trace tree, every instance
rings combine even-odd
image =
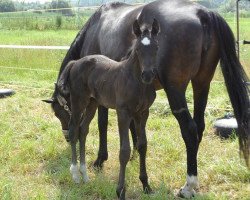
[[[71,8],[71,6],[68,1],[62,0],[53,0],[50,5],[50,9],[54,9],[67,8]],[[70,9],[65,9],[61,10],[56,11],[58,10],[56,10],[51,12],[59,12],[65,15],[67,15],[72,16],[73,14],[72,10]]]
[[[0,0],[0,12],[12,12],[16,10],[14,5],[13,1],[9,0]]]

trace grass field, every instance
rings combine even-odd
[[[60,64],[66,52],[61,50],[56,51],[36,50],[20,50],[0,49],[0,88],[13,88],[17,93],[10,98],[1,99],[0,108],[0,199],[6,200],[15,199],[88,199],[116,199],[115,192],[119,168],[118,155],[119,141],[115,111],[111,111],[109,117],[108,139],[109,157],[102,172],[97,173],[90,166],[96,157],[98,148],[98,132],[96,118],[92,122],[87,140],[87,159],[88,169],[91,181],[86,184],[74,184],[69,173],[70,157],[70,148],[62,135],[59,122],[48,105],[40,100],[51,97]],[[185,182],[186,162],[185,147],[176,121],[170,111],[167,100],[163,91],[159,91],[155,102],[150,110],[150,115],[147,126],[148,146],[147,166],[150,183],[155,193],[149,196],[143,194],[139,178],[139,168],[138,159],[129,162],[126,173],[127,189],[127,199],[179,199],[174,195]],[[231,110],[230,104],[224,84],[219,82],[212,82],[206,114],[206,127],[198,158],[199,179],[200,183],[198,194],[195,199],[218,199],[222,200],[233,199],[250,199],[250,172],[245,166],[244,161],[239,158],[237,139],[221,140],[214,134],[213,123],[215,119],[224,115],[227,109]],[[61,30],[50,31],[5,30],[0,32],[1,44],[49,45],[70,45],[78,31]],[[241,53],[241,61],[250,76],[250,46],[243,46]],[[243,38],[250,40],[250,18],[241,21],[242,26],[241,33]],[[192,112],[192,91],[190,86],[187,92],[188,103]],[[214,80],[222,80],[220,70],[217,70]],[[233,20],[229,20],[231,27],[235,27]]]

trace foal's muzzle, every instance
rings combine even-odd
[[[147,84],[151,84],[153,81],[156,75],[157,71],[155,68],[151,70],[144,70],[141,75],[141,76],[143,83]]]
[[[62,132],[67,142],[70,142],[69,135],[69,130],[62,130]]]

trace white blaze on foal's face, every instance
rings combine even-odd
[[[150,39],[148,37],[144,37],[141,41],[142,44],[146,46],[150,45]]]

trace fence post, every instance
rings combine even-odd
[[[240,41],[239,34],[239,1],[241,0],[236,0],[236,14],[237,28],[237,39],[236,43],[237,47],[237,51],[238,59],[240,59],[240,48],[239,44],[240,46],[239,41]]]

